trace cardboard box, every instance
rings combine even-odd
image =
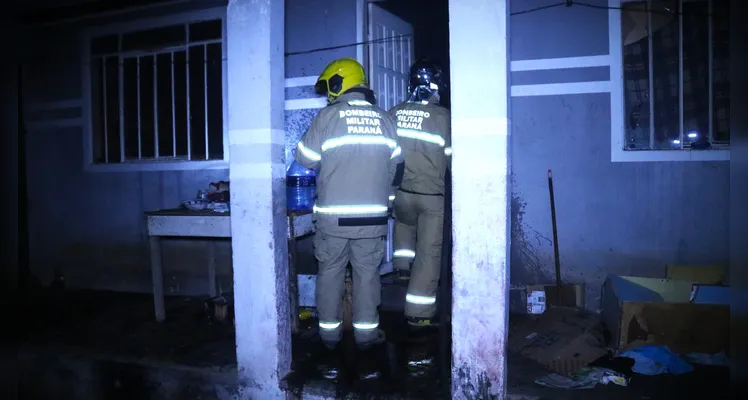
[[[607,278],[603,287],[601,316],[610,335],[608,344],[617,353],[642,344],[666,345],[674,352],[680,354],[695,352],[713,354],[728,350],[730,317],[729,300],[729,286],[703,285],[688,281],[611,275]]]
[[[551,307],[547,309],[544,314],[537,316],[517,316],[510,321],[508,344],[509,351],[525,356],[560,374],[565,375],[576,372],[590,363],[607,354],[607,349],[605,348],[601,321],[596,315],[574,308]]]

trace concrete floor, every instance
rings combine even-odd
[[[167,322],[160,324],[153,321],[152,300],[148,295],[91,292],[45,293],[35,297],[34,306],[26,310],[27,323],[20,332],[21,341],[18,354],[21,398],[96,399],[148,399],[222,399],[236,389],[234,332],[232,324],[210,324],[205,315],[202,299],[167,298]],[[427,398],[446,398],[438,389],[438,355],[435,335],[415,344],[403,346],[403,340],[394,341],[395,345],[376,353],[363,368],[371,374],[387,378],[380,381],[347,375],[347,386],[338,384],[339,380],[324,377],[330,370],[332,358],[319,357],[314,342],[307,340],[314,334],[298,339],[295,344],[295,366],[304,379],[289,377],[288,388],[295,392],[314,390],[359,393],[346,398],[376,398],[362,393],[380,393],[382,398],[398,398],[392,390],[400,388],[412,398],[423,398],[423,387],[434,389]],[[592,390],[574,391],[543,388],[533,383],[535,379],[547,373],[540,365],[511,353],[508,357],[509,393],[530,398],[561,399],[649,399],[728,398],[729,370],[719,368],[700,368],[687,375],[650,377],[630,374],[630,361],[625,359],[601,360],[595,364],[612,368],[633,376],[629,387],[599,386]],[[390,331],[399,329],[397,302],[391,301],[387,310],[383,310],[383,326]],[[391,294],[400,289],[389,288]]]

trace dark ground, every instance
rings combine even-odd
[[[153,319],[152,298],[148,295],[93,292],[61,292],[38,297],[34,308],[27,311],[29,323],[21,329],[19,354],[26,360],[35,358],[35,364],[19,368],[22,376],[25,368],[34,368],[33,376],[38,377],[41,369],[55,369],[50,358],[87,357],[111,361],[90,368],[102,376],[97,389],[85,393],[94,393],[91,397],[73,396],[39,396],[30,393],[43,393],[39,379],[21,379],[21,399],[66,398],[158,399],[167,398],[216,398],[217,386],[231,387],[230,379],[235,375],[235,342],[232,324],[209,324],[205,314],[202,299],[167,298],[167,321],[160,324]],[[314,321],[307,321],[306,333],[294,340],[294,372],[286,379],[287,388],[296,392],[337,393],[338,398],[449,398],[440,390],[437,333],[426,334],[419,338],[406,335],[398,313],[383,311],[381,319],[382,326],[388,333],[388,343],[367,353],[326,351],[314,341]],[[609,367],[632,377],[628,387],[598,385],[595,389],[575,391],[543,388],[534,383],[535,379],[547,373],[541,366],[521,357],[508,355],[509,393],[549,399],[728,399],[729,371],[723,368],[697,367],[697,371],[681,376],[665,375],[650,377],[630,373],[632,361],[625,359],[599,360],[595,365]],[[178,372],[153,372],[151,380],[165,380],[168,374],[172,380],[170,395],[155,394],[153,387],[145,388],[144,378],[136,377],[124,366],[136,364]],[[69,386],[86,384],[86,380],[64,376],[56,378]],[[179,390],[179,386],[201,379],[202,389]],[[63,372],[47,371],[45,377]],[[344,341],[343,348],[351,347],[350,341]],[[195,371],[199,371],[199,379],[191,375]],[[156,393],[166,393],[163,387]]]

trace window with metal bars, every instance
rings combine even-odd
[[[214,19],[166,26],[152,29],[114,34],[92,38],[90,42],[92,161],[97,164],[153,162],[224,160],[223,69],[223,19]]]
[[[671,150],[725,148],[730,144],[729,113],[729,0],[645,0],[624,2],[622,6],[622,22],[626,123],[625,150]]]

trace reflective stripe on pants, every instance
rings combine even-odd
[[[436,297],[440,274],[443,231],[444,198],[440,196],[419,195],[400,191],[397,195],[394,206],[395,223],[394,244],[395,250],[414,249],[415,255],[412,265],[409,285],[406,297],[405,310],[405,315],[410,317],[431,318],[436,314]],[[409,259],[405,257],[394,257],[393,261],[394,267],[400,269],[408,269]]]
[[[320,263],[316,285],[316,302],[320,325],[320,336],[324,341],[335,343],[341,339],[342,326],[325,325],[325,330],[322,323],[342,321],[342,303],[344,292],[346,268],[350,260],[353,270],[353,315],[354,335],[357,343],[367,343],[377,339],[379,322],[377,308],[380,303],[380,283],[379,268],[384,256],[384,238],[349,239],[332,236],[317,231],[314,238],[315,256]]]

